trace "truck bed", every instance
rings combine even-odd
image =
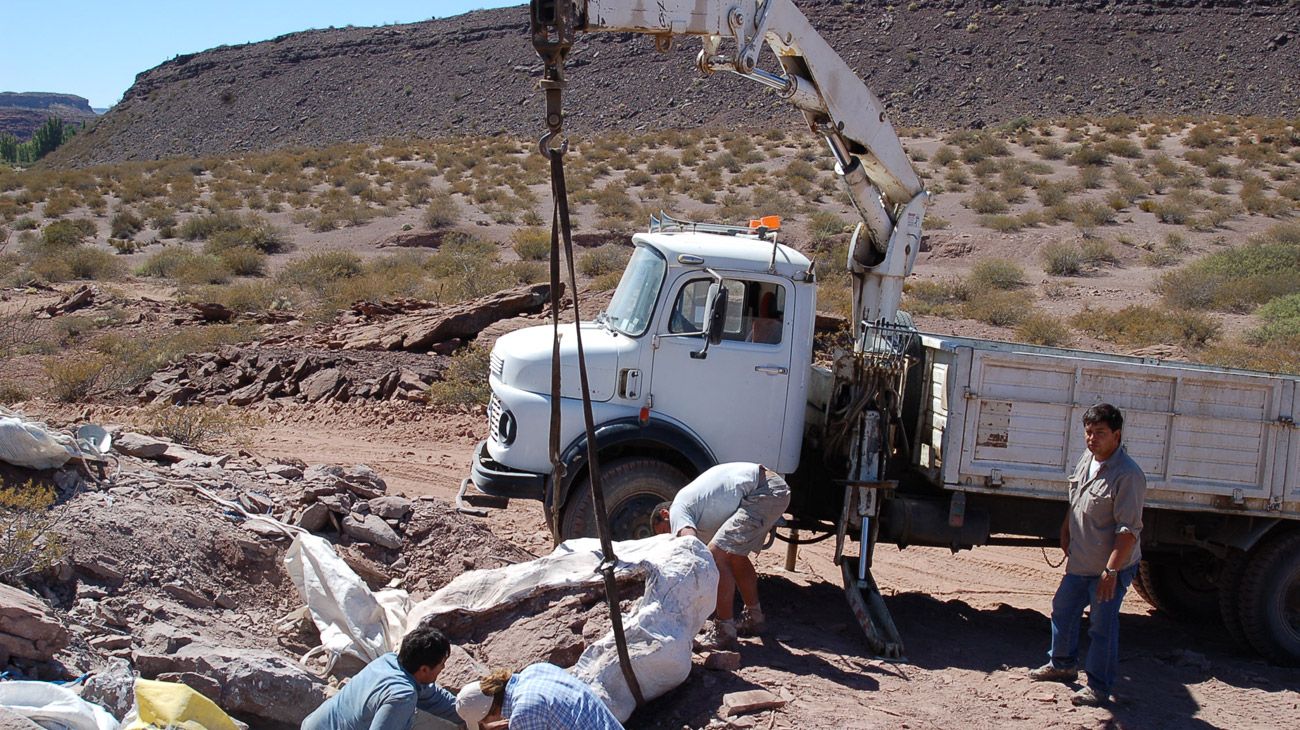
[[[1108,402],[1120,408],[1126,417],[1122,443],[1148,476],[1147,507],[1300,519],[1300,432],[1295,423],[1300,378],[1125,356],[934,335],[922,335],[924,391],[915,430],[914,459],[931,480],[950,490],[1056,500],[1065,499],[1068,476],[1085,448],[1080,417],[1093,403]]]

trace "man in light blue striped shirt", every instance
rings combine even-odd
[[[508,730],[622,730],[621,724],[591,688],[563,669],[549,663],[537,663],[513,675],[506,671],[498,671],[465,686],[456,699],[456,710],[469,730],[479,730],[486,724],[501,719],[508,720]]]

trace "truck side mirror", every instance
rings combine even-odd
[[[710,345],[717,344],[721,342],[726,319],[728,292],[720,283],[716,282],[710,285],[703,318],[705,341],[702,350],[690,352],[690,357],[694,359],[705,359]]]

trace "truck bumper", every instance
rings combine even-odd
[[[471,482],[478,491],[490,496],[511,499],[544,499],[547,475],[512,469],[494,461],[487,451],[487,441],[483,440],[476,446],[471,469]]]

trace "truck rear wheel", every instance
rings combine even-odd
[[[1133,581],[1140,595],[1156,609],[1178,620],[1205,622],[1217,622],[1220,617],[1218,580],[1222,569],[1221,562],[1209,553],[1197,552],[1165,559],[1140,561],[1139,580]]]
[[[651,513],[657,504],[670,500],[690,480],[680,470],[665,462],[650,458],[634,458],[617,460],[603,467],[601,481],[609,514],[611,533],[614,540],[637,539],[652,536]],[[568,499],[561,518],[561,535],[563,539],[598,536],[589,478],[583,479],[575,491]]]
[[[1231,550],[1224,560],[1224,566],[1219,579],[1219,601],[1220,617],[1226,630],[1234,643],[1245,650],[1249,650],[1250,644],[1243,629],[1239,607],[1239,598],[1241,582],[1247,562],[1247,554],[1239,550]]]
[[[1256,650],[1273,661],[1285,665],[1300,666],[1300,531],[1292,531],[1267,542],[1251,553],[1241,578],[1238,608],[1243,631]]]

